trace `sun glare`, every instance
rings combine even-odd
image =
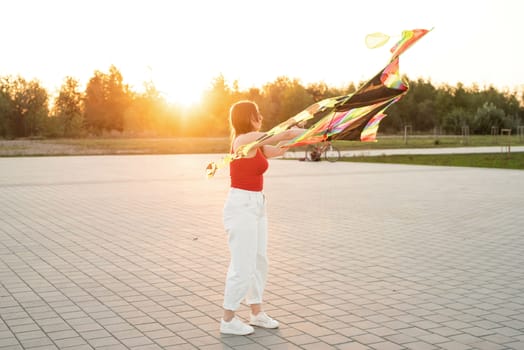
[[[125,80],[134,88],[138,90],[143,90],[145,83],[151,83],[160,94],[168,103],[187,108],[192,106],[201,102],[203,92],[206,88],[205,84],[196,80],[192,75],[183,75],[172,69],[166,69],[163,67],[153,69],[150,65],[145,69],[135,69],[129,65],[123,73]],[[159,73],[161,70],[162,74]]]
[[[162,95],[166,100],[169,103],[181,106],[182,107],[190,107],[201,102],[202,95],[203,91],[201,87],[193,86],[185,86],[181,87],[175,86],[172,87],[168,86],[161,87],[157,87]]]

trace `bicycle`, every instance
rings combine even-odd
[[[305,159],[308,161],[320,161],[323,154],[325,160],[331,162],[335,162],[339,160],[341,156],[339,150],[328,141],[325,141],[320,143],[308,145],[305,152]]]

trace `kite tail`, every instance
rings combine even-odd
[[[313,120],[314,124],[298,137],[280,146],[286,148],[293,147],[330,140],[348,140],[375,141],[380,121],[386,116],[384,112],[390,106],[401,99],[407,92],[409,88],[407,82],[402,79],[399,72],[399,56],[431,30],[424,29],[402,31],[402,37],[390,50],[392,55],[386,67],[352,94],[324,99],[310,106],[293,117],[276,126],[254,142],[239,148],[236,152],[227,155],[217,162],[209,163],[205,170],[209,179],[213,177],[216,171],[228,165],[233,161],[245,157],[250,150],[269,138],[305,121]],[[366,38],[368,47],[377,47],[386,43],[390,36],[374,33]]]

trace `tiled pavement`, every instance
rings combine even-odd
[[[212,180],[204,179],[204,164],[217,156],[194,156],[144,156],[13,158],[0,158],[0,349],[374,349],[385,350],[408,349],[524,349],[524,172],[507,170],[319,162],[272,160],[266,183],[270,222],[270,273],[266,296],[266,311],[281,322],[280,330],[260,330],[248,337],[222,336],[218,333],[224,279],[228,261],[226,238],[221,225],[221,211],[227,188],[227,172],[222,172]],[[248,309],[243,305],[239,314],[245,317]]]

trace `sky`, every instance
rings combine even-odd
[[[108,74],[111,64],[119,69],[127,83],[136,91],[142,90],[144,82],[151,80],[169,101],[188,105],[199,100],[203,91],[209,88],[214,78],[222,74],[229,84],[237,81],[240,88],[261,87],[281,76],[298,79],[304,84],[322,81],[334,87],[366,81],[383,68],[389,59],[389,50],[403,30],[419,28],[434,29],[401,57],[399,70],[411,79],[430,79],[435,85],[439,83],[490,86],[511,91],[524,89],[524,20],[524,0],[396,0],[373,0],[361,1],[339,0],[189,0],[185,1],[151,0],[0,0],[2,17],[0,24],[1,39],[0,76],[20,76],[26,79],[38,79],[50,93],[56,93],[67,76],[75,77],[84,87],[97,69]],[[364,44],[365,34],[381,32],[393,37],[383,48],[369,49]]]

